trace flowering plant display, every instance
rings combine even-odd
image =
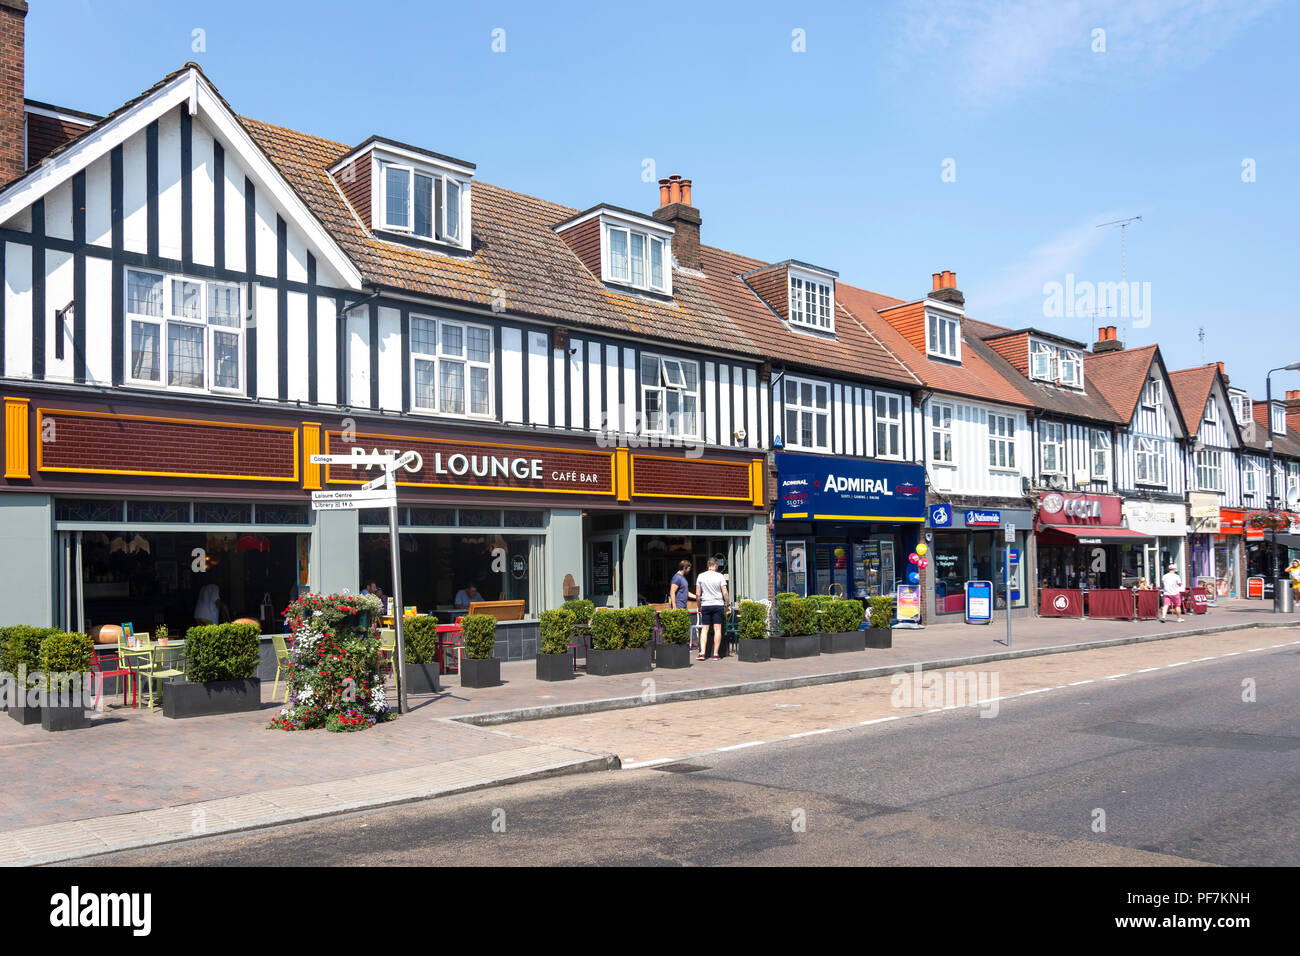
[[[1247,524],[1252,528],[1285,532],[1289,530],[1291,523],[1291,516],[1285,512],[1277,511],[1268,511],[1254,513],[1247,518]]]
[[[295,731],[325,727],[335,731],[361,730],[391,718],[379,668],[380,642],[377,635],[377,623],[383,611],[379,599],[371,594],[341,594],[327,595],[307,594],[284,610],[293,634],[288,677],[290,692],[286,707],[268,724],[272,728]]]

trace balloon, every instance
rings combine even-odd
[[[918,555],[923,556],[928,553],[928,546],[924,543],[920,543],[916,546],[915,551]]]
[[[919,584],[919,572],[914,570],[908,573],[907,579],[910,584]]]
[[[917,564],[920,559],[916,553],[911,553],[913,554],[909,554],[909,562],[913,564]]]
[[[927,558],[923,558],[919,560],[918,565],[921,569],[927,568],[929,563]]]
[[[834,556],[837,558],[844,558],[846,555],[846,550],[843,548],[836,548],[834,551]]]

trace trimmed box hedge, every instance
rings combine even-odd
[[[185,679],[192,683],[247,680],[256,676],[259,662],[260,628],[253,624],[228,623],[190,627],[186,633],[185,655]]]

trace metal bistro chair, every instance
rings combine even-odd
[[[392,675],[395,682],[397,678],[396,667],[396,629],[385,627],[379,629],[381,675],[386,664],[388,668],[388,673]]]
[[[153,643],[148,646],[150,657],[150,663],[138,669],[139,675],[145,679],[150,713],[156,709],[158,695],[154,683],[184,677],[184,645],[175,643],[161,644]]]
[[[138,708],[140,701],[140,681],[142,668],[148,668],[151,663],[151,657],[147,643],[142,643],[134,648],[126,646],[124,637],[123,642],[118,643],[117,652],[119,669],[124,670],[130,673],[134,689],[132,697],[132,708]]]
[[[285,637],[282,633],[274,633],[272,637],[276,663],[276,672],[273,685],[272,699],[275,699],[282,672],[286,674],[285,679],[286,688],[283,702],[287,702],[290,690],[288,674],[291,668],[291,661],[290,654]]]
[[[138,686],[135,671],[124,663],[119,645],[118,650],[96,649],[91,659],[92,677],[95,687],[93,708],[98,711],[105,680],[110,677],[127,678],[121,682],[124,708],[127,704],[127,690],[129,685],[133,691],[133,706],[138,693]]]

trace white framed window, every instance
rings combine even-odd
[[[787,377],[784,382],[785,442],[788,447],[805,450],[830,450],[829,427],[830,386],[826,383]]]
[[[1110,473],[1111,451],[1111,438],[1104,430],[1092,429],[1090,436],[1090,476],[1093,480],[1100,481],[1106,480]]]
[[[1214,424],[1218,422],[1216,404],[1212,396],[1208,401],[1206,407],[1204,414],[1204,421],[1208,423]]]
[[[961,333],[960,320],[955,317],[929,311],[927,315],[926,349],[928,355],[959,361],[961,357]]]
[[[1149,438],[1138,438],[1135,453],[1135,479],[1137,483],[1161,486],[1167,485],[1167,460],[1165,442]]]
[[[1075,388],[1083,387],[1082,367],[1082,357],[1079,353],[1069,349],[1060,348],[1058,352],[1058,363],[1060,380],[1063,385]]]
[[[643,433],[688,438],[698,438],[698,418],[698,364],[692,361],[643,353],[641,357],[641,417]]]
[[[242,391],[244,340],[241,286],[129,268],[126,272],[127,382],[199,391],[238,393]]]
[[[1248,396],[1234,393],[1230,395],[1230,401],[1234,416],[1238,424],[1244,424],[1253,421],[1253,405],[1252,401]]]
[[[668,292],[667,244],[663,238],[621,225],[605,223],[604,230],[606,252],[605,280],[660,292]]]
[[[379,167],[381,188],[378,228],[412,235],[462,246],[461,228],[464,190],[462,182],[444,173],[420,169],[405,164],[382,162]]]
[[[1056,422],[1043,421],[1039,423],[1041,469],[1043,473],[1064,473],[1065,469],[1064,456],[1064,424]]]
[[[1147,407],[1156,407],[1161,404],[1163,393],[1162,384],[1159,379],[1153,378],[1148,381],[1143,393],[1142,404]]]
[[[1198,490],[1205,491],[1222,492],[1224,488],[1223,477],[1223,457],[1221,451],[1210,449],[1202,449],[1196,452],[1196,480]]]
[[[1270,408],[1270,415],[1271,431],[1276,434],[1284,434],[1286,431],[1286,417],[1285,406],[1280,403],[1274,402]]]
[[[410,320],[411,336],[411,406],[414,410],[458,417],[492,418],[493,346],[492,330],[487,327],[412,315]]]
[[[876,425],[876,458],[903,458],[902,437],[902,400],[900,396],[886,393],[876,392],[874,401]]]
[[[1243,495],[1253,496],[1258,493],[1258,486],[1260,470],[1257,464],[1253,463],[1247,463],[1243,470]]]
[[[1000,470],[1017,470],[1015,453],[1016,437],[1016,425],[1014,417],[990,413],[988,417],[989,447],[989,468]]]
[[[1031,378],[1038,380],[1054,381],[1056,377],[1056,349],[1044,342],[1033,342],[1030,352],[1030,366]]]
[[[954,454],[953,427],[954,405],[934,402],[931,406],[931,461],[936,464],[955,464]]]
[[[833,309],[833,291],[830,284],[818,281],[810,277],[798,275],[790,271],[788,275],[788,298],[790,323],[830,332],[834,332]]]

